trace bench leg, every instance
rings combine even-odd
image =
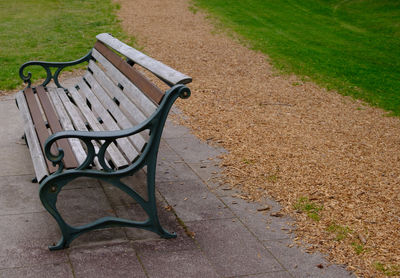
[[[148,211],[146,210],[147,213],[152,221],[154,226],[154,230],[152,230],[163,238],[175,238],[177,235],[173,232],[169,232],[162,227],[159,220],[158,215],[156,203],[155,188],[155,164],[151,163],[150,163],[147,168],[147,181],[148,203],[148,207],[149,207]]]
[[[68,182],[63,182],[59,181],[51,182],[51,178],[46,178],[41,186],[40,185],[39,195],[43,205],[48,212],[52,215],[57,222],[59,226],[62,233],[62,237],[57,244],[53,246],[49,246],[49,250],[57,250],[67,248],[72,240],[74,239],[73,235],[74,229],[66,223],[58,211],[56,205],[58,193],[62,190],[60,189]]]
[[[176,233],[171,233],[165,230],[161,225],[158,218],[155,194],[155,167],[148,167],[147,177],[148,197],[148,201],[145,200],[131,188],[116,178],[106,178],[91,176],[109,183],[123,191],[133,198],[136,202],[140,204],[149,217],[146,221],[135,221],[114,217],[104,217],[88,224],[76,227],[66,223],[57,209],[56,204],[58,195],[66,184],[74,180],[77,176],[73,177],[63,178],[63,174],[53,177],[48,177],[41,183],[39,195],[43,205],[47,211],[51,214],[58,224],[61,230],[62,236],[58,243],[53,246],[49,246],[49,250],[58,250],[68,248],[70,243],[77,237],[86,232],[98,229],[112,227],[133,227],[148,230],[156,233],[164,238],[172,238],[176,237]]]

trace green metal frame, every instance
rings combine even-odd
[[[56,220],[63,236],[55,246],[49,246],[49,250],[57,250],[67,248],[72,241],[80,235],[86,232],[102,228],[118,226],[140,228],[154,232],[165,238],[174,238],[177,234],[166,231],[161,225],[158,218],[155,193],[155,180],[157,156],[162,133],[170,109],[178,97],[185,99],[189,97],[192,92],[184,85],[178,84],[167,90],[158,108],[147,120],[140,124],[131,128],[117,131],[62,131],[49,136],[44,145],[45,155],[53,164],[58,166],[57,171],[47,177],[40,182],[39,196],[44,207]],[[66,223],[56,207],[58,195],[63,187],[78,177],[89,177],[109,183],[126,193],[141,206],[148,216],[146,221],[135,221],[114,217],[104,217],[86,225],[78,226],[72,226]],[[138,158],[126,168],[115,170],[107,166],[105,159],[105,154],[109,145],[117,139],[133,135],[145,130],[149,130],[149,139]],[[54,143],[62,138],[76,138],[82,141],[87,147],[87,158],[75,169],[64,170],[63,160],[64,152],[59,147],[57,153],[51,153],[51,148]],[[54,77],[57,85],[61,87],[57,79],[59,73],[64,67],[90,60],[90,53],[77,61],[62,63],[28,62],[21,67],[20,74],[30,87],[31,74],[23,76],[23,69],[30,65],[39,65],[45,67],[49,77],[43,82],[44,86]],[[125,177],[132,175],[147,165],[147,201],[136,192],[120,180]],[[104,170],[95,170],[90,168],[96,156]],[[93,141],[98,143],[103,142],[96,154]],[[56,73],[52,76],[49,67],[57,67]]]
[[[34,61],[30,61],[22,65],[19,70],[19,74],[20,78],[25,82],[23,83],[28,83],[27,87],[31,87],[31,79],[32,75],[29,71],[26,76],[24,73],[25,68],[32,66],[42,66],[45,70],[47,75],[45,81],[40,85],[45,86],[53,79],[57,87],[63,88],[59,82],[58,78],[60,73],[64,68],[86,62],[90,60],[92,56],[91,55],[91,50],[86,55],[79,59],[74,61],[66,62],[54,62]],[[52,73],[51,68],[56,68],[54,74]]]

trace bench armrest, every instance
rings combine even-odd
[[[62,160],[64,156],[64,151],[58,147],[58,154],[51,154],[51,146],[58,140],[65,138],[76,138],[82,140],[86,145],[88,154],[86,159],[81,165],[77,167],[77,170],[81,170],[87,168],[93,161],[97,155],[99,162],[104,169],[111,171],[105,162],[105,154],[108,146],[116,140],[120,138],[131,136],[141,132],[147,129],[150,129],[151,134],[148,145],[150,145],[155,141],[160,140],[163,127],[169,111],[172,105],[178,97],[187,98],[190,96],[190,90],[184,85],[179,84],[174,86],[166,92],[164,97],[157,110],[148,118],[140,124],[128,129],[109,131],[80,131],[68,130],[58,132],[48,137],[44,146],[45,156],[55,165],[59,165],[57,172],[61,172],[64,167]],[[92,140],[100,141],[104,141],[96,155]],[[143,154],[147,152],[149,148],[148,147],[143,152]]]
[[[64,166],[62,160],[64,156],[64,149],[58,148],[58,154],[52,154],[51,149],[52,145],[58,140],[66,138],[75,138],[83,141],[87,149],[87,156],[84,162],[76,168],[79,170],[87,168],[93,161],[97,155],[99,162],[104,169],[109,169],[105,161],[105,154],[108,146],[116,140],[136,134],[144,130],[151,128],[152,123],[149,119],[141,124],[128,129],[112,131],[79,131],[71,130],[61,131],[51,135],[47,139],[44,146],[45,156],[55,165],[59,165],[57,172],[61,172]],[[97,154],[96,154],[92,139],[98,142],[103,141]]]
[[[45,69],[47,75],[45,81],[40,85],[45,86],[53,79],[55,84],[59,88],[64,88],[60,84],[58,80],[59,75],[62,70],[66,67],[76,65],[85,62],[89,61],[91,57],[91,50],[90,52],[78,60],[66,62],[56,62],[34,61],[30,61],[25,63],[21,66],[19,70],[19,74],[20,78],[25,82],[23,83],[28,83],[27,87],[31,87],[31,79],[32,75],[29,71],[26,76],[24,73],[25,68],[32,66],[40,66]],[[56,68],[54,74],[52,73],[51,68]]]

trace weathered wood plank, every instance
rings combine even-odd
[[[63,104],[63,103],[58,95],[59,91],[65,92],[60,88],[54,88],[49,90],[48,95],[52,102],[60,120],[63,130],[75,130],[73,125]],[[83,163],[87,156],[85,151],[79,139],[73,138],[69,138],[68,140],[72,148],[72,150],[79,164]]]
[[[94,47],[100,53],[118,69],[122,73],[137,87],[153,101],[158,104],[160,103],[164,95],[164,93],[156,86],[151,82],[140,72],[136,69],[129,65],[128,63],[102,43],[97,41]]]
[[[93,49],[92,54],[99,63],[103,66],[106,71],[106,73],[110,78],[116,85],[121,84],[124,92],[137,107],[142,110],[146,117],[150,116],[156,109],[158,107],[150,100],[125,76],[118,70],[105,58],[95,49]]]
[[[134,126],[126,117],[115,103],[99,84],[96,80],[90,73],[86,73],[84,76],[87,81],[90,85],[93,92],[98,98],[106,109],[111,113],[113,117],[116,121],[119,126],[123,129],[128,129]],[[140,134],[133,136],[129,137],[130,141],[132,142],[136,149],[139,153],[146,142]]]
[[[43,153],[44,155],[44,145],[46,140],[49,136],[49,132],[43,119],[42,113],[41,113],[38,102],[37,102],[32,88],[27,88],[23,91],[25,96],[27,103],[35,129],[37,133]],[[45,159],[49,172],[52,173],[56,171],[57,167],[53,166],[52,162],[47,159]],[[55,154],[58,152],[55,144],[52,144],[51,152]]]
[[[75,88],[70,88],[69,91],[74,101],[77,105],[79,109],[93,131],[103,131],[105,130],[95,117],[93,113],[86,104],[82,97]],[[60,93],[59,95],[67,107],[67,111],[71,112],[70,116],[78,130],[86,131],[87,129],[85,124],[82,120],[79,114],[76,110],[76,107],[71,103],[66,95]],[[128,165],[127,161],[113,142],[107,149],[107,152],[111,159],[114,165],[118,168]],[[101,169],[101,165],[96,165],[97,167]],[[101,143],[105,143],[102,140]],[[97,146],[96,153],[98,150]]]
[[[49,125],[52,132],[52,134],[59,132],[63,130],[60,123],[55,111],[45,90],[43,86],[37,86],[36,91]],[[59,148],[63,149],[64,153],[63,161],[65,168],[75,168],[79,165],[72,150],[72,148],[67,139],[61,139],[56,142]]]
[[[21,112],[24,124],[24,130],[27,142],[29,146],[29,150],[32,158],[34,169],[38,183],[49,174],[47,169],[46,160],[42,152],[41,146],[38,138],[35,131],[30,113],[29,114],[29,109],[22,91],[21,91],[16,94],[16,98],[20,112]]]
[[[85,131],[89,131],[88,130],[86,126],[82,117],[78,111],[78,109],[70,100],[67,96],[64,90],[58,90],[55,92],[60,99],[63,103],[70,118],[75,126],[75,130]],[[103,168],[99,162],[97,156],[94,160],[94,163],[97,169],[101,170]],[[99,151],[99,147],[97,143],[96,142],[92,142],[96,153]],[[86,155],[86,150],[85,153]]]
[[[82,80],[77,84],[80,88],[80,93],[87,99],[88,99],[92,106],[92,109],[96,111],[96,112],[101,118],[108,130],[120,130],[120,128],[107,111],[103,106],[96,96],[85,82]],[[119,147],[125,154],[129,161],[133,161],[138,155],[137,151],[130,142],[127,138],[121,138],[116,140]]]
[[[89,67],[93,73],[93,75],[98,82],[108,93],[110,97],[114,98],[118,101],[121,108],[130,119],[133,124],[138,124],[146,120],[147,118],[141,110],[127,97],[119,87],[112,82],[112,81],[92,59],[89,63]]]
[[[109,46],[130,59],[136,63],[147,69],[154,74],[171,86],[177,84],[187,84],[191,82],[192,78],[184,74],[179,72],[164,64],[154,59],[131,47],[120,41],[109,34],[103,33],[96,36],[98,40]]]

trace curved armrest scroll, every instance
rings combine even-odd
[[[21,66],[19,70],[19,74],[20,78],[25,82],[23,83],[28,83],[27,87],[31,87],[31,79],[32,75],[29,71],[25,76],[24,71],[26,67],[33,66],[40,66],[45,70],[47,75],[45,81],[40,85],[45,86],[53,79],[55,84],[59,88],[63,88],[58,81],[58,77],[61,71],[66,67],[76,65],[90,60],[92,51],[89,51],[89,53],[79,59],[74,61],[64,62],[56,62],[34,61],[30,61],[25,63]],[[54,74],[52,74],[51,68],[56,68]]]
[[[74,138],[79,139],[85,143],[87,150],[87,156],[84,162],[76,168],[79,169],[85,169],[91,164],[97,155],[100,163],[105,169],[109,169],[104,161],[105,151],[108,146],[117,139],[133,135],[151,127],[151,118],[141,124],[128,129],[113,131],[78,131],[70,130],[58,132],[48,137],[44,146],[45,156],[55,165],[59,165],[57,172],[61,172],[64,167],[62,160],[64,156],[64,151],[60,148],[58,148],[58,153],[54,154],[51,151],[52,145],[57,141],[64,138]],[[96,154],[92,140],[98,141],[105,141],[100,148],[100,152]]]

